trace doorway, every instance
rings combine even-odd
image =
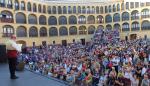
[[[147,35],[144,35],[144,39],[147,40]]]
[[[55,41],[53,41],[54,46],[55,45]]]
[[[128,36],[125,36],[125,41],[128,41]]]
[[[130,36],[130,40],[138,39],[137,38],[137,34],[131,34]]]
[[[47,46],[47,45],[46,41],[42,41],[42,46]]]
[[[33,42],[33,47],[35,47],[35,42]]]
[[[62,40],[62,44],[63,46],[67,46],[67,40]]]
[[[21,45],[26,46],[26,42],[22,40],[16,41],[17,44],[23,44]]]
[[[79,39],[81,40],[81,44],[84,45],[85,45],[85,39]]]
[[[73,43],[75,43],[75,39],[73,39]]]

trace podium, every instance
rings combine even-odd
[[[6,45],[0,44],[0,63],[4,63],[7,62],[6,47]]]

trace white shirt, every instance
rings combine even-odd
[[[147,69],[144,67],[142,69],[141,75],[144,75]]]
[[[133,78],[131,72],[125,72],[124,77],[130,79],[131,80]]]

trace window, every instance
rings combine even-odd
[[[67,24],[67,20],[66,16],[60,16],[59,19],[59,23],[60,25],[64,25]]]
[[[67,14],[67,9],[65,5],[63,8],[63,14]]]
[[[82,13],[85,14],[86,14],[86,9],[84,5],[82,8]]]
[[[95,17],[93,15],[89,15],[87,19],[88,24],[95,24]]]
[[[112,22],[112,18],[111,15],[107,14],[109,15],[106,15],[105,20],[106,23],[111,23]]]
[[[117,11],[120,11],[120,4],[117,4]]]
[[[109,11],[111,14],[111,5],[109,5]]]
[[[18,12],[20,13],[16,13],[16,23],[26,24],[26,17],[24,13]]]
[[[122,21],[126,21],[129,20],[129,13],[127,12],[123,12],[122,15]]]
[[[71,6],[68,6],[68,14],[71,14],[72,13],[72,9]]]
[[[62,14],[62,11],[61,6],[58,6],[58,14]]]
[[[113,8],[113,12],[116,12],[116,7],[114,3]]]
[[[96,14],[99,14],[100,12],[98,5],[96,8]]]
[[[50,13],[51,15],[51,6],[48,6],[47,10],[49,15]]]
[[[38,37],[38,32],[37,28],[33,26],[33,28],[32,26],[29,30],[29,37]]]
[[[24,1],[21,1],[21,10],[25,10],[25,5]]]
[[[108,13],[108,9],[106,5],[105,8],[105,13]]]
[[[14,34],[14,28],[11,26],[7,25],[3,27],[3,37],[9,37]]]
[[[72,16],[74,15],[70,16],[69,17],[69,24],[77,24],[77,20],[76,16]]]
[[[87,9],[87,14],[90,14],[90,6],[88,6]]]
[[[138,8],[139,6],[139,2],[135,2],[135,8]]]
[[[15,0],[15,10],[19,10],[19,4],[18,0]]]
[[[114,22],[119,22],[120,20],[120,14],[119,13],[115,13],[113,19]]]
[[[118,23],[114,24],[114,28],[113,26],[114,30],[120,31],[120,24],[119,25]],[[115,33],[115,35],[116,35],[116,34]]]
[[[9,11],[4,10],[4,11],[1,12],[0,22],[1,21],[2,22],[9,23],[13,23],[13,14]]]
[[[129,9],[129,2],[126,2],[126,9]]]
[[[55,16],[50,16],[48,20],[48,25],[57,25],[57,20]]]
[[[52,11],[53,14],[56,14],[56,8],[57,7],[53,6]]]
[[[45,27],[41,27],[43,28],[40,28],[40,37],[47,37],[47,31]]]
[[[59,32],[60,37],[61,36],[65,36],[68,35],[68,31],[66,27],[62,26],[64,27],[60,27]]]
[[[79,35],[86,35],[87,33],[86,27],[84,26],[80,26],[79,29]]]
[[[31,6],[30,2],[28,2],[27,7],[28,11],[31,11]]]
[[[33,12],[37,12],[37,8],[35,2],[33,5]]]
[[[13,9],[11,8],[13,8],[12,1],[13,0],[8,0],[7,4],[7,8]]]
[[[107,25],[106,26],[107,31],[108,30],[112,30],[112,26],[109,24]]]
[[[141,2],[140,5],[142,7],[144,7],[144,2]]]
[[[138,22],[133,22],[131,28],[132,26],[131,30],[133,31],[136,31],[140,29],[140,26]]]
[[[46,20],[46,16],[42,15],[39,17],[39,24],[42,25],[46,25],[47,24]]]
[[[146,6],[150,6],[150,2],[146,2]]]
[[[31,14],[28,16],[28,23],[31,24],[37,24],[37,17],[35,15]]]
[[[121,10],[124,10],[124,3],[122,3],[121,6]]]
[[[86,24],[86,17],[83,15],[82,15],[78,17],[78,24]]]
[[[81,8],[82,7],[78,6],[78,13],[81,14]]]
[[[100,13],[103,14],[103,7],[100,7]]]
[[[142,23],[141,28],[143,30],[150,30],[150,22],[148,20],[144,20]]]
[[[123,23],[122,27],[122,31],[130,31],[129,23]]]
[[[27,36],[27,32],[25,27],[21,26],[20,25],[17,29],[16,33],[17,35],[17,37],[26,37]]]
[[[49,36],[58,36],[58,31],[56,27],[51,27],[49,30]]]
[[[69,34],[72,35],[77,35],[77,27],[73,26],[69,28]]]
[[[134,8],[134,2],[130,2],[130,7],[131,9]]]
[[[41,13],[42,11],[40,3],[38,6],[38,12]]]
[[[131,20],[139,19],[139,12],[136,10],[135,10],[131,12]]]
[[[73,13],[76,13],[76,6],[73,6]]]
[[[142,20],[144,18],[149,18],[150,16],[150,10],[148,9],[143,9],[141,12],[141,16]]]
[[[97,22],[98,24],[103,23],[104,23],[103,18],[104,17],[100,15],[98,16],[97,17]]]
[[[46,7],[47,6],[43,5],[43,13],[46,13]]]
[[[95,26],[89,26],[88,29],[88,34],[94,34],[95,30]]]
[[[95,8],[96,7],[92,6],[92,11],[91,9],[92,12],[90,13],[95,14]]]
[[[0,0],[0,7],[5,7],[5,3],[6,5],[5,1],[6,0]]]

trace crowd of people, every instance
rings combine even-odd
[[[119,40],[109,43],[105,36],[106,32],[103,32],[98,35],[93,38],[94,40],[88,45],[83,45],[79,42],[72,43],[67,46],[55,45],[44,46],[28,48],[27,52],[21,55],[24,57],[24,60],[29,69],[37,73],[51,77],[53,77],[66,81],[71,85],[76,86],[150,86],[150,41],[147,39],[141,39],[143,38],[132,40]],[[99,41],[95,43],[95,37],[98,37]],[[97,36],[100,36],[104,38],[100,38]],[[115,37],[117,36],[112,36]],[[105,43],[100,43],[103,42]]]

